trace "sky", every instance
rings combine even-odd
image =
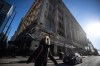
[[[100,45],[99,47],[100,41],[100,0],[63,0],[65,4],[70,11],[76,19],[86,33],[87,34],[87,38],[91,41],[94,47],[100,50]]]
[[[88,35],[86,35],[87,37],[92,43],[94,47],[100,50],[100,45],[99,47],[100,39],[100,0],[63,0],[63,1],[69,10],[81,26],[86,33]],[[16,30],[19,24],[22,17],[24,17],[27,12],[31,6],[34,0],[4,0],[11,4],[15,6],[16,6],[16,12],[17,12],[16,16],[13,21],[12,25],[12,29],[9,35],[9,40]]]

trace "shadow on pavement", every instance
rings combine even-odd
[[[0,64],[11,64],[22,63],[26,63],[26,61],[11,61],[13,62],[3,63],[5,62],[1,63]]]
[[[75,65],[70,65],[62,63],[61,63],[56,66],[73,66]]]
[[[8,64],[20,63],[26,63],[26,61],[19,61],[15,62],[11,62]]]
[[[26,63],[26,61],[18,61],[20,62],[16,62],[19,63]]]

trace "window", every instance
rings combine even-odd
[[[61,21],[63,21],[64,20],[62,16]]]
[[[60,8],[58,8],[58,11],[61,13],[62,12]]]
[[[58,12],[61,13],[59,14],[63,16],[63,10],[59,7],[58,8]]]
[[[47,30],[51,30],[51,25],[50,21],[47,21],[45,25],[45,27]]]
[[[50,13],[47,14],[46,12],[45,15],[44,15],[46,19],[45,27],[46,29],[54,32],[56,30],[54,29],[55,27],[54,19]]]
[[[58,31],[57,31],[59,35],[64,36],[64,32],[62,30],[58,29]]]
[[[48,14],[45,10],[45,14],[44,15],[46,19],[48,16]]]
[[[55,0],[49,0],[49,1],[51,5],[55,6],[56,2]]]
[[[64,19],[63,16],[59,15],[58,19],[59,18],[63,23]]]
[[[53,12],[53,10],[51,6],[49,4],[49,11],[52,12]]]
[[[63,31],[64,27],[64,24],[60,22],[59,21],[59,25],[58,25],[60,29],[62,29]]]
[[[51,22],[53,22],[53,19],[51,14],[49,13],[48,12],[47,19]]]
[[[6,15],[7,14],[0,13],[0,27],[2,23]]]
[[[52,5],[49,5],[49,10],[51,13],[55,13],[53,12],[55,11]]]
[[[4,5],[0,3],[0,11],[2,9]]]
[[[46,4],[46,8],[48,8],[49,4],[47,2]]]
[[[59,35],[64,36],[64,24],[63,23],[59,21],[58,26],[58,31],[57,31]]]
[[[59,21],[59,26],[61,29],[61,23]]]

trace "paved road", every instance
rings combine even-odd
[[[67,65],[61,64],[57,66],[100,66],[100,56],[89,56],[91,57],[87,57],[83,59],[83,63],[75,65]]]
[[[76,65],[77,66],[100,66],[100,56],[93,56],[83,59],[83,63]]]
[[[19,57],[15,58],[9,58],[11,59],[7,58],[0,59],[0,66],[34,66],[34,63],[25,64],[27,63],[24,62],[28,59],[23,57],[22,57]],[[63,64],[61,60],[57,60],[60,64],[57,66],[100,66],[100,56],[89,56],[91,57],[87,57],[83,59],[83,63],[76,65],[67,65]],[[49,60],[48,65],[49,66],[56,66],[52,63],[53,62]]]

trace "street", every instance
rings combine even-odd
[[[21,57],[19,56],[15,58],[1,58],[0,61],[0,66],[34,66],[34,63],[33,62],[28,64],[25,63],[25,61],[26,61],[28,57]],[[100,66],[100,56],[89,56],[91,57],[87,57],[83,58],[83,63],[75,65],[69,65],[63,64],[62,60],[57,60],[58,64],[59,62],[58,66]],[[48,60],[48,66],[55,66],[51,60]]]
[[[100,66],[100,56],[90,56],[92,57],[85,58],[83,59],[83,63],[76,65],[77,66]]]

